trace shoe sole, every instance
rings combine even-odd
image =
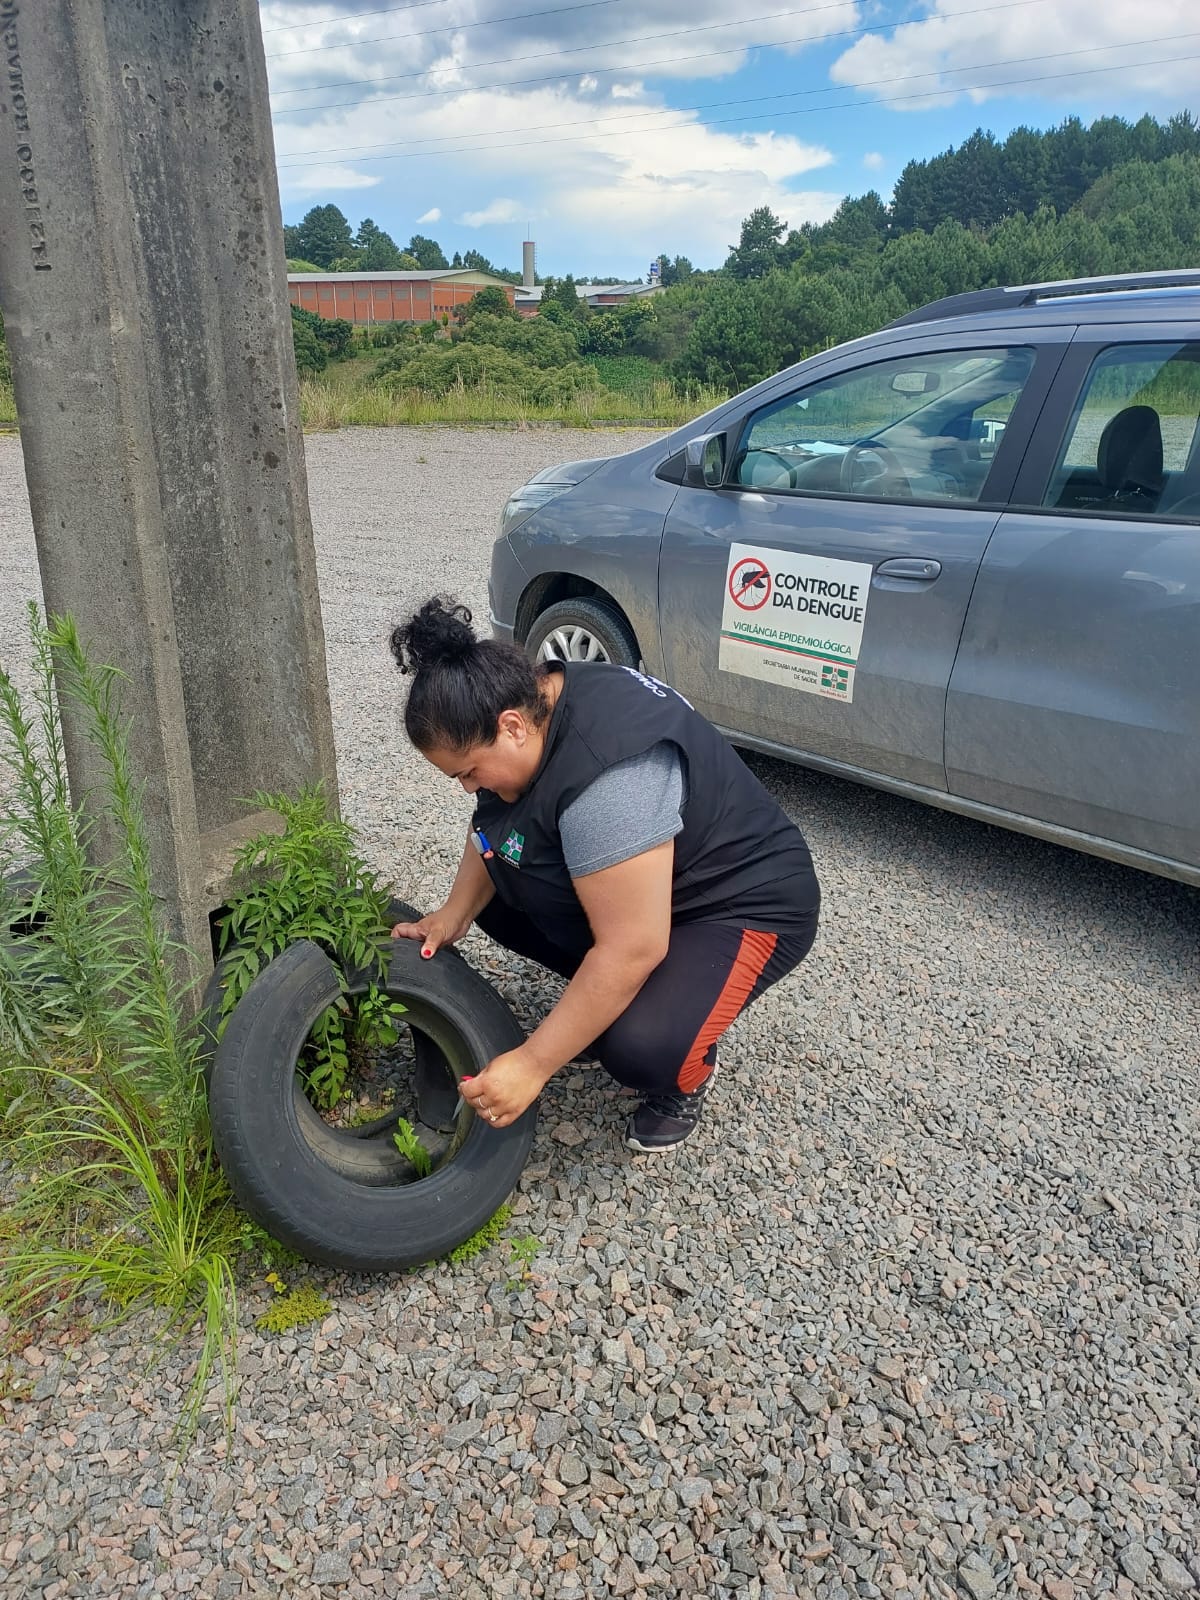
[[[624,1142],[627,1148],[638,1153],[656,1154],[669,1152],[678,1148],[695,1132],[695,1125],[688,1133],[668,1144],[645,1145],[640,1142],[633,1136],[627,1135]]]
[[[678,1148],[694,1134],[700,1122],[700,1115],[686,1133],[668,1143],[647,1145],[639,1142],[635,1135],[627,1133],[624,1141],[627,1148],[639,1153],[655,1154],[668,1152]],[[706,1096],[716,1079],[720,1068],[719,1056],[705,1082]]]

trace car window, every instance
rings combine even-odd
[[[873,364],[815,382],[749,417],[733,462],[731,482],[767,491],[836,493],[880,499],[918,498],[965,503],[979,501],[1005,428],[1035,361],[1033,350],[1002,347],[911,355]]]
[[[1098,354],[1088,374],[1042,503],[1046,506],[1095,514],[1183,516],[1200,515],[1200,460],[1196,443],[1200,418],[1200,343],[1172,343],[1113,346]]]

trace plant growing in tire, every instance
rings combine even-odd
[[[220,1018],[217,1035],[259,971],[293,942],[307,938],[326,951],[342,971],[375,972],[362,989],[344,993],[315,1021],[299,1065],[313,1104],[330,1116],[346,1108],[353,1069],[361,1080],[373,1053],[397,1045],[403,1005],[389,998],[380,983],[385,966],[378,942],[388,930],[389,895],[354,851],[352,829],[343,821],[330,817],[320,786],[304,790],[298,798],[257,793],[252,801],[258,809],[276,813],[283,820],[282,832],[265,831],[249,841],[238,854],[232,872],[233,892],[220,924]]]
[[[440,1257],[472,1235],[497,1211],[520,1177],[532,1142],[535,1110],[501,1131],[478,1119],[458,1094],[457,1082],[522,1041],[522,1031],[500,996],[452,950],[425,961],[412,941],[390,939],[390,927],[419,913],[391,899],[355,855],[349,828],[328,818],[319,790],[291,802],[274,795],[254,797],[284,817],[284,832],[252,841],[238,859],[235,894],[222,926],[222,958],[205,995],[205,1027],[211,1046],[209,1100],[214,1142],[233,1191],[244,1209],[274,1237],[309,1260],[360,1270],[395,1270]]]

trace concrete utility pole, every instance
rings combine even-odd
[[[258,0],[0,0],[0,284],[44,594],[48,611],[73,613],[94,660],[121,666],[137,771],[147,784],[145,804],[157,884],[176,935],[206,957],[209,913],[222,903],[233,849],[264,823],[238,802],[258,789],[291,791],[320,778],[337,804],[336,768],[288,308],[280,214]],[[101,780],[96,759],[64,705],[72,787],[77,800]]]

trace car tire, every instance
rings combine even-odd
[[[529,1156],[536,1120],[536,1106],[507,1128],[493,1129],[463,1103],[448,1147],[431,1174],[419,1179],[398,1152],[387,1130],[339,1131],[322,1122],[301,1088],[296,1066],[314,1020],[342,991],[338,970],[318,945],[300,940],[262,970],[231,1014],[211,1064],[209,1103],[214,1146],[237,1201],[270,1235],[309,1261],[360,1271],[398,1271],[441,1257],[481,1228],[513,1190]],[[389,940],[384,988],[407,1007],[407,1022],[433,1042],[456,1079],[481,1071],[490,1059],[522,1043],[523,1031],[498,993],[450,949],[424,961],[417,941]],[[345,975],[350,992],[367,985],[372,973]]]
[[[600,600],[580,597],[555,603],[535,617],[524,647],[535,661],[549,660],[602,661],[636,669],[640,664],[641,657],[636,638],[626,619],[616,607]]]

